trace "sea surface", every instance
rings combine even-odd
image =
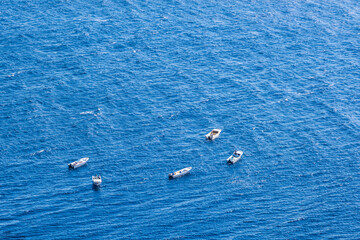
[[[202,0],[0,0],[0,239],[360,239],[360,0],[226,0],[220,1]],[[191,174],[175,180],[168,180],[168,173],[192,166]],[[239,162],[230,166],[225,163],[234,150],[242,150],[244,154]],[[221,136],[213,142],[205,141],[205,135],[214,128],[222,128]],[[70,171],[67,164],[88,156],[88,164]],[[103,183],[99,189],[92,186],[91,175],[102,175]]]

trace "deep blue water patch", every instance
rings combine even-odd
[[[0,166],[2,177],[0,184],[0,238],[5,239],[320,239],[360,239],[360,134],[360,5],[358,1],[236,1],[65,1],[4,1],[0,5]],[[189,166],[194,167],[190,175],[170,182],[166,174]],[[242,160],[232,166],[226,165],[226,159],[236,148],[245,151]],[[67,164],[83,157],[91,158],[85,166],[72,171],[67,170]],[[213,142],[205,141],[204,135],[213,128],[223,128],[221,136]],[[92,187],[90,177],[99,173],[104,179],[99,190]]]

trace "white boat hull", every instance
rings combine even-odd
[[[187,167],[189,168],[185,168],[169,174],[169,179],[173,179],[181,177],[189,173],[192,168],[193,167]]]
[[[93,176],[92,179],[93,185],[97,186],[101,185],[102,181],[101,177],[99,176],[100,177]]]
[[[220,134],[222,130],[220,129],[214,129],[206,135],[205,136],[207,140],[214,140],[219,137]]]
[[[235,151],[239,154],[236,156],[234,156],[234,154],[230,156],[227,160],[228,165],[229,164],[233,164],[239,161],[241,158],[243,154],[243,152],[241,151]]]
[[[76,161],[72,163],[68,164],[69,168],[71,169],[75,169],[82,166],[87,163],[87,161],[90,159],[88,158],[82,158],[78,161]]]
[[[86,162],[82,162],[84,163],[80,163],[73,165],[73,167],[74,169],[82,166],[85,165]]]
[[[97,186],[101,185],[102,181],[100,180],[101,181],[95,180],[97,181],[93,181],[93,184]]]

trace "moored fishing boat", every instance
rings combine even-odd
[[[98,186],[102,183],[102,179],[100,175],[94,175],[96,176],[92,176],[92,179],[93,185]]]
[[[210,140],[214,140],[219,137],[220,134],[222,130],[220,129],[213,129],[212,131],[208,133],[205,137],[206,137],[206,139]]]
[[[227,160],[228,165],[229,164],[233,164],[237,162],[239,159],[240,161],[240,159],[243,154],[243,152],[239,150],[235,151],[234,152]]]
[[[189,173],[192,168],[193,167],[189,167],[182,169],[175,172],[171,173],[168,175],[170,180],[171,179],[172,179],[181,177]]]
[[[70,169],[74,169],[84,165],[89,159],[90,158],[81,158],[80,160],[73,162],[69,164],[68,165]]]

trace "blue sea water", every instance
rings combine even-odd
[[[0,239],[360,239],[360,2],[356,0],[296,0],[292,1],[250,0],[217,1],[207,0],[153,0],[48,0],[2,0],[0,6],[0,205]],[[166,174],[189,166],[194,167],[190,175],[170,182]],[[230,166],[226,165],[226,160],[236,148],[245,152],[240,162]],[[66,165],[83,157],[91,158],[85,166],[69,171]],[[223,129],[219,138],[210,143],[203,137],[213,128]],[[100,189],[92,188],[91,175],[99,174],[104,178]]]

